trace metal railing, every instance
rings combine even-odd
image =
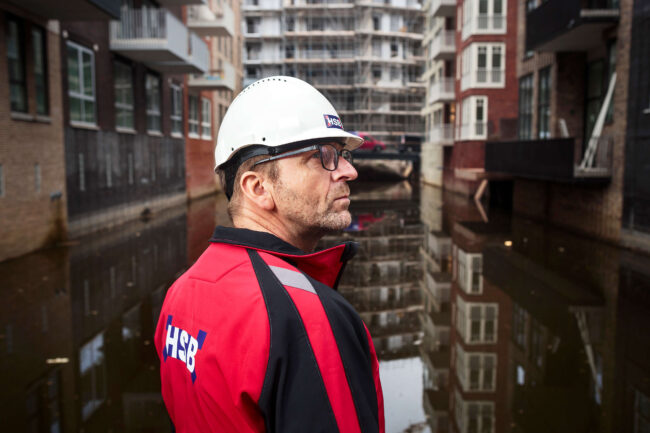
[[[463,23],[462,34],[462,38],[465,39],[473,34],[482,33],[504,33],[506,28],[506,15],[477,15],[479,16],[472,17]]]

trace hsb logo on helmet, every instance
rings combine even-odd
[[[328,128],[332,128],[343,129],[343,125],[339,117],[333,115],[329,115],[325,114],[324,117],[327,129]]]

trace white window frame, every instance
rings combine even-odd
[[[461,91],[473,88],[505,88],[505,43],[473,43],[466,46],[462,53],[461,86]],[[486,64],[485,68],[479,68],[479,57],[482,50],[485,50]],[[500,52],[500,64],[497,69],[494,65],[494,56],[496,52]]]
[[[74,120],[70,120],[70,124],[74,126],[88,126],[95,127],[97,124],[97,109],[95,80],[95,63],[94,52],[90,49],[71,41],[67,41],[66,48],[70,47],[76,50],[78,59],[80,88],[83,92],[84,87],[83,64],[83,52],[91,55],[91,66],[92,94],[88,95],[68,89],[68,98],[70,99],[74,98],[80,100],[80,112],[83,119],[85,116],[85,107],[84,103],[89,101],[93,103],[93,113],[94,122],[90,122]],[[66,49],[66,62],[68,53]]]
[[[483,293],[482,260],[482,253],[468,253],[459,248],[457,253],[458,271],[458,287],[465,293],[471,295],[479,295]],[[475,285],[474,272],[478,272],[477,290],[475,290]],[[478,260],[478,265],[476,265],[476,260]]]
[[[469,36],[480,34],[506,34],[507,28],[507,12],[508,0],[486,0],[488,4],[488,13],[483,15],[479,15],[479,4],[480,0],[465,0],[463,4],[463,9],[462,13],[463,17],[462,24],[462,40],[466,40]],[[494,11],[496,1],[501,1],[502,14],[499,15],[495,14]]]
[[[455,395],[455,413],[456,423],[460,433],[468,433],[472,415],[476,414],[476,428],[472,431],[477,431],[483,433],[493,433],[495,430],[495,417],[494,413],[495,407],[494,402],[490,401],[481,401],[473,400],[465,402],[457,389]],[[484,425],[484,422],[489,419],[490,425]]]
[[[161,105],[162,101],[161,88],[161,80],[160,76],[150,73],[145,73],[145,88],[146,96],[145,100],[146,108],[146,115],[147,119],[146,124],[147,133],[151,134],[160,135],[162,132],[162,114]],[[149,107],[148,101],[149,95],[148,96],[149,88],[149,77],[156,79],[157,81],[158,90],[157,107]],[[149,117],[151,116],[158,117],[159,121],[159,129],[149,129]]]
[[[475,352],[473,351],[467,352],[457,343],[456,348],[455,367],[459,382],[464,392],[496,392],[497,357],[495,353],[489,352]]]
[[[463,99],[461,105],[461,115],[456,118],[460,117],[459,130],[457,133],[457,140],[482,140],[487,139],[487,124],[488,102],[488,96],[478,95],[476,96],[470,96]],[[477,112],[480,105],[482,107],[483,115],[483,119],[479,122],[477,118]]]
[[[211,100],[207,98],[201,98],[201,134],[202,138],[208,140],[212,140],[212,107]]]
[[[192,138],[199,138],[199,97],[194,95],[189,95],[188,100],[188,136]]]
[[[171,127],[171,136],[179,138],[183,137],[183,97],[181,84],[170,83],[171,107],[170,113]]]
[[[495,344],[498,339],[498,303],[468,302],[464,301],[460,296],[456,296],[456,329],[466,345],[483,344]],[[492,309],[494,314],[491,339],[486,333],[488,321],[487,316],[488,309]],[[478,328],[478,335],[475,339],[472,334],[472,328],[473,322],[477,322]],[[479,319],[472,319],[472,312],[477,308],[479,312]]]

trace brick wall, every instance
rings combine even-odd
[[[58,29],[54,26],[48,27],[45,22],[38,22],[21,15],[20,11],[4,9],[0,11],[0,96],[0,159],[4,181],[4,192],[0,199],[0,261],[21,255],[62,239],[65,235],[67,222],[61,96],[60,54]],[[28,113],[11,113],[10,105],[6,37],[6,23],[5,16],[9,12],[23,21],[25,32],[24,49],[28,103]],[[36,117],[36,96],[30,26],[34,24],[46,29],[46,38],[49,108],[49,116]],[[38,191],[36,184],[36,163],[40,166],[41,185]]]

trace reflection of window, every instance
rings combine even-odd
[[[538,84],[538,137],[544,139],[550,138],[550,99],[551,77],[550,66],[539,71]]]
[[[58,432],[62,431],[61,418],[62,414],[61,389],[59,370],[56,369],[32,385],[27,392],[25,408],[27,417],[27,431],[39,431]]]
[[[34,59],[34,75],[36,95],[36,112],[40,115],[45,115],[49,114],[48,95],[47,62],[46,52],[46,35],[44,29],[37,27],[32,27],[32,43]]]
[[[8,72],[11,110],[17,112],[28,112],[27,99],[24,48],[24,27],[22,22],[15,18],[9,17],[6,22],[6,36],[7,52]]]
[[[114,66],[115,74],[115,78],[114,82],[115,92],[116,126],[118,128],[134,129],[134,116],[132,66],[121,62],[115,62]]]
[[[93,51],[72,42],[67,42],[67,61],[69,108],[71,122],[91,125],[95,125],[95,91],[94,80],[95,76],[94,55]]]
[[[533,75],[530,74],[519,79],[519,123],[518,134],[520,139],[524,140],[528,140],[532,139],[532,117],[533,79]]]
[[[160,80],[158,76],[151,74],[147,74],[145,82],[146,86],[146,99],[147,107],[146,111],[147,117],[147,131],[152,132],[161,132],[161,113],[160,84]]]
[[[488,353],[466,352],[460,345],[456,345],[456,370],[462,389],[466,392],[489,391],[495,391],[496,362],[497,360],[495,353]]]
[[[504,58],[505,45],[501,43],[474,43],[469,45],[463,50],[462,57],[461,84],[461,89],[492,87],[505,87],[505,76],[504,72],[505,56]]]
[[[526,327],[528,320],[528,312],[518,304],[516,302],[513,306],[513,334],[512,332],[513,340],[516,345],[525,350],[527,345],[527,336]]]
[[[182,90],[180,86],[175,84],[170,85],[171,95],[171,134],[179,136],[183,134],[182,126]]]
[[[79,355],[79,361],[81,381],[81,396],[82,416],[84,421],[88,419],[95,411],[106,399],[106,370],[104,352],[104,344],[103,333],[102,332],[80,348]]]
[[[469,344],[488,343],[492,343],[496,342],[498,304],[492,303],[468,303],[458,296],[457,301],[457,315],[456,326],[458,331],[465,343]]]
[[[486,119],[487,107],[487,97],[483,96],[471,96],[463,99],[461,107],[461,122],[460,139],[464,140],[483,139],[487,137]]]
[[[494,432],[494,403],[487,401],[464,401],[459,392],[455,392],[455,410],[456,422],[459,429],[459,433],[490,433]]]
[[[500,34],[505,33],[506,27],[506,12],[504,8],[504,0],[468,0],[463,3],[463,13],[462,36],[463,40],[473,34]]]
[[[189,95],[188,108],[188,123],[189,135],[192,137],[197,137],[199,133],[199,125],[198,102],[198,97],[193,95]]]
[[[459,249],[458,250],[458,268],[459,272],[458,277],[458,282],[459,286],[465,293],[472,294],[478,294],[482,293],[483,280],[482,277],[482,255],[479,253],[471,254]]]
[[[202,137],[205,139],[212,139],[211,116],[211,101],[206,98],[202,98],[202,112],[201,110],[202,120],[201,124],[202,130]]]

